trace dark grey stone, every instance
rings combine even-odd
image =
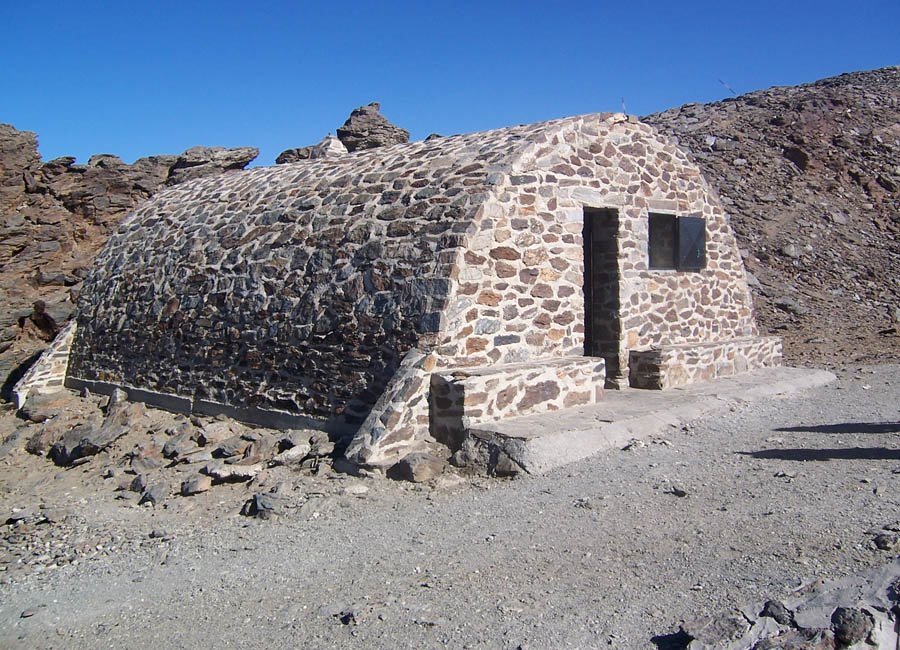
[[[837,607],[831,615],[832,628],[838,647],[846,647],[865,640],[874,629],[874,619],[871,613],[863,609]]]
[[[763,617],[768,617],[772,618],[781,625],[794,626],[794,616],[793,612],[786,608],[780,601],[774,600],[768,600],[764,605],[762,610],[759,615]]]
[[[255,517],[263,519],[268,519],[285,514],[290,503],[288,499],[271,493],[261,493],[253,496],[245,503],[241,511],[242,515]]]
[[[353,111],[342,127],[337,129],[337,136],[349,152],[395,144],[409,142],[409,132],[392,124],[380,114],[380,104],[373,102],[366,106],[359,107]]]
[[[168,483],[164,479],[151,484],[146,488],[141,497],[139,503],[141,505],[148,503],[155,506],[162,504],[171,493],[171,489]]]
[[[418,483],[427,481],[440,475],[446,468],[447,461],[427,453],[417,452],[408,455],[387,470],[388,478]]]

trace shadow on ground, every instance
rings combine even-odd
[[[16,384],[38,360],[44,351],[41,350],[34,353],[23,362],[11,370],[0,387],[0,399],[9,402],[14,401],[13,390]]]
[[[683,630],[679,630],[679,632],[665,635],[658,635],[651,638],[651,642],[656,646],[657,650],[685,650],[694,638],[686,634]]]
[[[822,433],[841,434],[864,433],[880,434],[887,433],[900,433],[900,422],[849,422],[824,425],[803,425],[792,427],[785,427],[774,429],[774,431],[785,432],[803,432]]]
[[[852,448],[833,448],[811,449],[794,448],[768,449],[751,452],[735,452],[739,454],[759,459],[773,459],[797,461],[861,460],[879,460],[900,461],[900,449],[890,449],[883,447],[874,447],[868,448],[854,447]]]

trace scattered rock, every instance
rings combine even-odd
[[[268,519],[285,514],[289,502],[286,498],[270,493],[259,493],[250,498],[244,505],[241,511],[241,515],[257,517],[263,519]]]
[[[851,608],[837,607],[831,617],[832,628],[838,647],[846,647],[864,641],[874,629],[874,619],[871,613],[865,610]]]
[[[204,425],[197,434],[197,442],[203,446],[214,446],[228,439],[239,435],[243,432],[243,428],[237,423],[229,420],[219,420]]]
[[[198,449],[198,450],[181,455],[178,459],[180,461],[189,464],[204,463],[213,460],[212,451],[209,449]]]
[[[784,311],[800,316],[804,315],[808,313],[807,309],[794,299],[787,296],[776,299],[774,303],[776,307]]]
[[[192,438],[190,432],[184,432],[176,435],[169,439],[165,444],[162,451],[164,458],[178,459],[192,452],[197,451],[198,447]]]
[[[311,456],[320,458],[325,457],[329,457],[334,454],[335,444],[326,432],[318,431],[312,431],[309,440],[310,447],[309,454]]]
[[[275,164],[288,164],[312,158],[311,157],[311,147],[302,147],[300,148],[293,148],[282,151],[275,159]]]
[[[303,446],[292,447],[274,456],[271,462],[274,465],[287,465],[300,463],[307,457],[310,449],[308,444]]]
[[[768,617],[773,619],[781,625],[790,626],[794,625],[794,614],[784,606],[780,601],[774,600],[769,600],[765,602],[762,610],[759,615],[762,617]]]
[[[348,153],[347,149],[339,139],[333,136],[326,136],[323,140],[316,145],[306,147],[290,149],[283,151],[276,159],[276,164],[287,164],[304,160],[338,157]]]
[[[160,451],[156,446],[141,446],[132,451],[129,465],[131,470],[137,473],[145,473],[163,467],[163,462]]]
[[[801,629],[797,630],[790,630],[782,634],[761,640],[753,646],[753,650],[834,650],[834,637],[830,631],[818,629]]]
[[[234,435],[218,443],[212,453],[214,458],[227,458],[235,456],[243,456],[244,452],[250,447],[251,441],[240,435]]]
[[[132,492],[140,493],[144,493],[148,486],[148,477],[142,474],[138,474],[125,483],[123,480],[123,485],[127,485],[126,489]]]
[[[368,494],[369,488],[363,485],[359,484],[352,484],[344,487],[342,491],[345,495],[357,497],[363,497]]]
[[[241,482],[248,481],[256,476],[263,469],[261,464],[246,465],[232,464],[226,464],[221,461],[214,461],[208,464],[202,469],[203,473],[211,477],[214,481],[223,482]]]
[[[734,612],[718,616],[703,616],[682,623],[681,630],[693,640],[708,648],[722,647],[728,642],[738,639],[749,630],[749,625],[745,617],[739,612]]]
[[[84,410],[77,397],[65,390],[55,393],[42,394],[38,393],[30,395],[18,414],[21,418],[34,423],[43,423],[47,421],[67,414],[73,411],[80,411]]]
[[[167,184],[172,185],[199,178],[219,174],[223,172],[241,170],[259,155],[259,149],[252,147],[247,147],[228,149],[221,147],[193,147],[180,155],[171,169]]]
[[[417,452],[408,455],[387,470],[387,477],[396,480],[401,480],[419,483],[428,481],[443,473],[446,467],[446,461],[428,453]]]
[[[62,439],[51,447],[49,455],[55,464],[62,466],[69,465],[78,459],[96,454],[105,449],[116,440],[128,432],[128,428],[121,425],[103,423],[99,428],[88,425],[78,425],[65,434]]]
[[[181,494],[184,496],[190,496],[202,493],[208,491],[212,485],[212,477],[207,475],[202,475],[198,474],[191,477],[182,482],[181,489]]]
[[[499,478],[506,477],[515,477],[524,472],[523,468],[506,453],[498,450],[489,468],[490,474]]]
[[[171,493],[170,485],[165,481],[161,480],[153,483],[148,486],[143,493],[139,501],[139,505],[150,504],[154,506],[162,504]]]
[[[897,548],[900,543],[900,536],[892,533],[880,533],[873,538],[873,542],[877,549],[884,551],[892,551]]]

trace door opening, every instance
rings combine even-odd
[[[584,258],[585,337],[584,352],[586,356],[604,357],[606,365],[607,387],[618,386],[623,376],[620,357],[621,337],[618,256],[618,240],[619,218],[616,209],[602,209],[585,207],[583,227]]]

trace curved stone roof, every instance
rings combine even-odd
[[[361,422],[406,354],[411,348],[456,350],[449,357],[471,354],[475,340],[498,321],[502,282],[471,299],[464,296],[480,256],[462,255],[492,227],[498,210],[513,204],[526,235],[517,237],[540,254],[531,262],[506,245],[490,251],[490,272],[504,274],[514,266],[543,265],[568,285],[556,316],[563,333],[521,347],[518,358],[481,346],[486,361],[515,360],[534,354],[573,353],[581,344],[580,270],[548,262],[556,254],[580,265],[580,225],[568,222],[579,219],[584,196],[623,197],[645,210],[651,195],[706,213],[721,209],[706,202],[707,186],[685,155],[650,128],[620,114],[597,114],[362,151],[344,156],[257,169],[185,184],[157,195],[127,219],[102,252],[81,294],[78,332],[72,353],[69,375],[220,403],[287,411],[329,420],[339,416],[352,425]],[[528,234],[528,218],[557,223],[544,235]],[[479,302],[474,334],[459,311],[472,302]],[[739,261],[722,261],[725,279],[743,273]],[[556,187],[567,191],[565,207],[549,197]],[[726,299],[741,304],[748,301],[745,287]],[[509,199],[526,189],[522,204]],[[717,320],[710,314],[696,331]],[[723,246],[735,248],[723,230]],[[546,212],[535,211],[535,196]],[[537,271],[521,286],[536,282]],[[543,296],[541,304],[561,303]],[[740,312],[749,319],[749,305]]]

